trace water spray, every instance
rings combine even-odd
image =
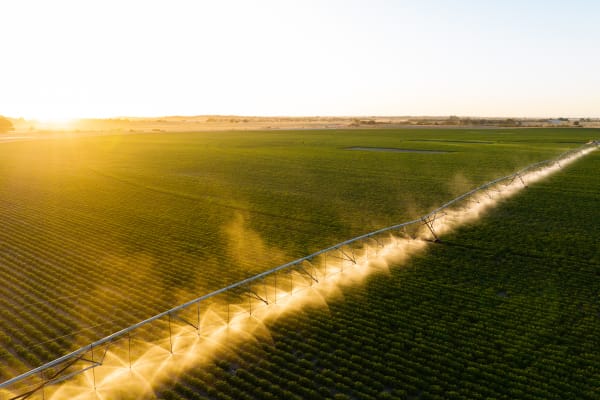
[[[418,219],[395,225],[362,235],[261,273],[187,302],[113,334],[0,384],[0,400],[37,398],[54,400],[69,399],[100,399],[153,397],[155,383],[163,382],[197,365],[208,362],[221,352],[247,340],[273,341],[266,324],[293,310],[309,306],[327,307],[326,299],[340,293],[339,287],[360,281],[368,275],[402,262],[408,257],[426,248],[430,242],[439,241],[441,236],[460,225],[477,219],[486,210],[531,184],[563,168],[570,163],[596,149],[600,142],[594,141],[579,148],[562,154],[556,158],[536,163],[512,174],[493,180],[450,201]]]

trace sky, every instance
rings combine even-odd
[[[313,116],[340,115],[452,115],[524,117],[600,117],[600,0],[543,1],[531,0],[478,1],[291,0],[139,0],[1,0],[0,5],[0,115],[58,121],[78,117],[148,116],[220,114]]]

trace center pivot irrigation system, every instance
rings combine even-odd
[[[173,325],[188,327],[199,336],[211,328],[205,317],[209,310],[220,318],[221,324],[230,322],[235,312],[239,313],[240,309],[251,316],[260,308],[274,304],[285,295],[290,295],[302,289],[313,285],[333,274],[343,272],[344,267],[356,265],[361,257],[369,258],[369,251],[377,251],[395,240],[396,235],[407,238],[428,237],[435,241],[439,241],[435,222],[447,216],[446,210],[471,201],[478,201],[481,195],[493,196],[500,188],[516,184],[526,186],[527,175],[555,166],[561,167],[561,162],[573,158],[599,146],[600,141],[596,140],[551,159],[532,164],[512,174],[494,180],[476,188],[446,203],[418,219],[380,229],[342,242],[304,257],[271,269],[192,300],[119,331],[61,357],[4,382],[0,383],[0,399],[27,399],[37,394],[43,395],[45,388],[68,380],[91,369],[93,376],[92,385],[95,385],[95,369],[103,366],[108,351],[119,354],[124,366],[131,366],[140,353],[136,348],[136,343],[157,341],[157,337],[165,340],[165,334],[169,335],[168,350],[173,353]]]

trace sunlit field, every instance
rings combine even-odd
[[[289,317],[267,325],[271,336],[257,343],[252,341],[230,351],[223,350],[211,364],[199,366],[165,385],[158,397],[164,399],[254,399],[258,398],[331,399],[597,399],[600,385],[600,355],[597,342],[600,335],[600,305],[598,301],[600,258],[598,239],[600,235],[598,200],[600,196],[600,155],[596,152],[542,181],[529,186],[514,197],[489,210],[482,219],[442,236],[441,242],[429,245],[427,250],[370,277],[363,284],[345,288],[325,306],[315,306],[298,310]]]
[[[1,286],[0,347],[1,381],[147,317],[225,285],[357,235],[420,216],[448,200],[480,184],[575,147],[598,135],[598,131],[565,129],[499,130],[412,130],[241,132],[123,135],[4,143],[0,145],[0,273],[5,284]]]

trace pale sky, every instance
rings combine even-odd
[[[439,115],[600,117],[600,1],[474,0],[437,1],[331,0],[314,1],[264,0],[139,0],[1,0],[0,5],[0,115],[57,120],[75,117],[148,116],[217,114],[266,115]]]

